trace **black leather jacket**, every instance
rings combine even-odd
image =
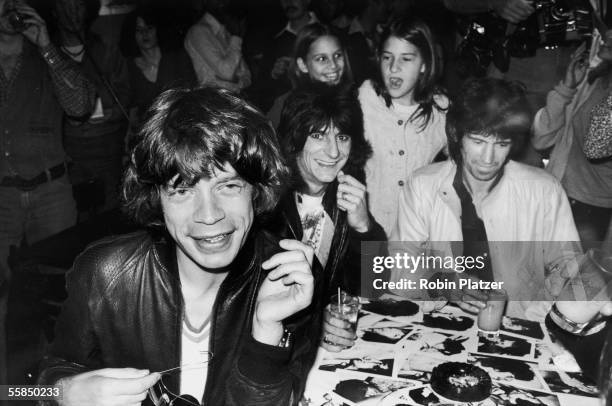
[[[305,342],[309,342],[308,348],[318,347],[322,330],[322,320],[323,312],[338,287],[355,294],[361,294],[361,284],[366,282],[361,278],[369,276],[372,272],[361,272],[362,251],[361,246],[361,241],[386,241],[386,233],[370,214],[370,229],[364,233],[359,233],[348,226],[346,212],[340,210],[336,204],[337,180],[328,185],[322,201],[323,207],[334,223],[334,233],[327,262],[325,268],[314,258],[312,270],[315,281],[315,286],[312,304],[306,309],[295,316],[298,320],[292,324],[292,329],[296,331],[296,335],[303,336]],[[283,197],[272,220],[267,225],[278,237],[302,240],[303,231],[293,192],[288,192]],[[316,351],[300,350],[296,346],[295,356],[301,357],[301,361],[295,365],[306,370],[302,371],[293,370],[293,374],[298,376],[306,373],[312,366],[316,357]],[[304,390],[302,381],[299,394]],[[310,318],[306,318],[302,313],[307,313]]]
[[[67,277],[68,295],[56,327],[56,338],[43,362],[39,383],[50,384],[63,377],[90,370],[108,367],[129,367],[161,371],[180,365],[183,305],[175,254],[175,245],[169,237],[155,238],[145,231],[102,240],[93,244],[79,256]],[[300,361],[292,356],[293,351],[256,342],[251,335],[252,318],[259,286],[265,276],[260,263],[280,250],[277,241],[265,233],[251,231],[248,239],[219,289],[213,310],[209,345],[213,356],[209,364],[203,401],[203,405],[288,405],[294,389],[293,385],[304,380],[306,376],[291,376],[289,370],[303,371],[302,367],[294,364]],[[177,394],[180,386],[177,379],[169,389]],[[295,337],[300,348],[307,350],[308,344]]]

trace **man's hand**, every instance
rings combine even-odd
[[[80,406],[84,405],[97,406],[132,406],[139,406],[146,397],[148,389],[160,379],[160,373],[151,373],[147,370],[141,370],[130,368],[107,368],[91,371],[62,379],[57,383],[63,387],[62,398],[57,400],[60,406]]]
[[[312,300],[314,288],[314,280],[311,270],[314,252],[310,246],[296,240],[285,239],[280,241],[280,246],[287,251],[276,254],[261,264],[262,268],[270,271],[260,288],[253,318],[252,334],[254,339],[265,344],[277,345],[282,337],[283,331],[282,321],[286,318],[309,306]]]
[[[340,318],[333,314],[330,309],[330,305],[328,305],[325,310],[324,314],[323,331],[321,341],[321,347],[331,352],[338,352],[346,348],[353,346],[357,337],[351,328],[351,324],[347,321]]]
[[[280,78],[281,76],[285,75],[291,63],[291,57],[284,56],[277,59],[274,63],[271,73],[271,77],[276,80]]]
[[[337,177],[339,184],[337,192],[337,204],[340,209],[347,212],[347,219],[349,226],[358,232],[363,233],[367,232],[370,227],[370,222],[368,214],[366,198],[366,186],[359,182],[355,178],[340,171]]]
[[[486,307],[486,303],[488,299],[488,295],[480,290],[476,289],[471,289],[464,287],[459,291],[454,293],[452,302],[465,311],[471,313],[476,314]],[[477,281],[480,280],[474,276],[470,276],[470,279]]]
[[[16,11],[24,16],[24,21],[26,28],[22,33],[27,39],[42,49],[49,45],[50,41],[46,23],[33,8],[19,1],[15,7]]]
[[[528,18],[535,10],[534,8],[528,0],[492,0],[492,8],[495,13],[502,18],[512,23],[517,24]]]

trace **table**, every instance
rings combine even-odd
[[[505,317],[499,339],[494,341],[478,336],[475,317],[453,306],[447,306],[436,312],[423,314],[417,304],[410,302],[399,302],[386,297],[383,301],[363,303],[358,324],[358,340],[352,348],[333,354],[320,347],[315,364],[309,375],[301,406],[379,405],[384,406],[425,405],[568,405],[600,405],[595,384],[582,375],[573,357],[558,344],[541,323],[521,319]],[[469,362],[487,370],[493,381],[492,395],[487,400],[477,403],[460,403],[445,399],[431,390],[429,381],[433,367],[447,361]]]

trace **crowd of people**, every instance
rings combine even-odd
[[[41,365],[40,383],[63,385],[61,405],[140,404],[166,371],[199,359],[206,367],[165,380],[161,388],[197,404],[297,404],[319,346],[334,352],[352,345],[356,337],[347,322],[328,310],[329,298],[339,289],[364,295],[363,242],[391,241],[384,254],[399,250],[416,255],[431,241],[438,253],[485,258],[484,271],[464,273],[474,280],[503,281],[510,298],[506,314],[543,322],[572,271],[566,265],[587,247],[612,248],[612,31],[604,27],[612,16],[605,2],[588,2],[593,25],[587,34],[537,46],[532,53],[490,51],[491,62],[465,74],[467,37],[460,22],[486,14],[502,25],[509,44],[546,10],[527,0],[412,1],[370,0],[348,1],[282,0],[259,5],[267,11],[277,8],[284,18],[274,33],[269,27],[278,20],[253,11],[257,6],[222,0],[185,0],[179,5],[144,0],[119,19],[99,15],[109,5],[91,0],[26,1],[0,0],[0,384],[6,383],[6,313],[11,274],[7,261],[11,245],[31,244],[73,226],[80,219],[71,186],[96,178],[103,187],[99,211],[122,209],[142,231],[97,241],[78,257],[67,277],[68,296],[56,325],[56,335]],[[468,288],[459,292],[427,292],[428,298],[397,289],[393,293],[437,307],[451,304],[473,313],[486,305],[482,292]],[[438,272],[430,280],[452,280],[458,273]],[[398,282],[407,275],[394,269],[385,277]],[[105,23],[121,33],[111,37]]]

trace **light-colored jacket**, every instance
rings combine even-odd
[[[446,116],[445,112],[434,108],[431,121],[424,129],[420,130],[421,119],[410,123],[409,118],[386,106],[383,97],[376,95],[370,81],[366,80],[359,89],[359,97],[364,117],[364,133],[373,150],[373,154],[366,164],[366,183],[368,187],[368,208],[389,237],[397,220],[398,197],[409,175],[415,170],[432,162],[436,155],[446,147],[447,141],[445,130]],[[435,99],[441,108],[446,108],[448,104],[446,97],[440,96]]]
[[[507,315],[543,320],[554,297],[558,295],[564,280],[560,275],[561,266],[574,259],[581,250],[578,235],[567,198],[559,182],[544,170],[510,161],[504,166],[504,174],[498,183],[476,208],[485,226],[490,250],[494,279],[502,281],[511,301],[508,306]],[[398,221],[390,241],[400,241],[399,247],[413,253],[427,245],[439,254],[452,255],[450,241],[463,241],[461,222],[461,203],[453,187],[453,181],[457,168],[452,160],[427,166],[415,172],[410,178],[400,197]],[[397,280],[407,277],[407,273],[400,270],[393,270],[391,280]],[[427,276],[416,272],[412,277]]]
[[[251,85],[251,77],[250,72],[243,58],[241,49],[242,39],[229,33],[225,27],[207,12],[202,18],[189,29],[184,41],[184,46],[192,61],[200,85],[210,84],[234,91],[239,91]]]

